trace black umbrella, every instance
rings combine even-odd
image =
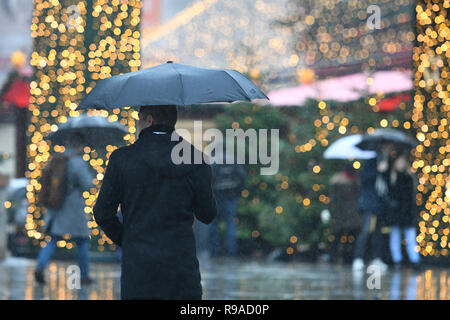
[[[101,109],[109,109],[123,107],[130,107],[160,105],[173,105],[184,106],[194,104],[220,102],[249,101],[256,99],[269,99],[263,92],[242,74],[234,70],[224,69],[204,68],[169,62],[164,64],[130,73],[114,76],[100,81],[94,88],[80,103],[77,110],[90,108]]]
[[[123,137],[128,133],[126,127],[117,122],[110,122],[107,118],[100,116],[90,116],[83,114],[79,116],[70,118],[64,123],[59,125],[57,131],[50,133],[47,137],[53,144],[64,145],[69,137],[69,140],[72,134],[79,133],[84,137],[86,144],[95,147],[97,147],[116,144],[123,141]]]
[[[392,129],[383,129],[375,129],[372,133],[364,135],[361,142],[355,146],[359,148],[365,150],[377,150],[380,144],[388,142],[394,143],[397,147],[402,148],[413,148],[417,145],[417,141],[413,138],[398,130]]]

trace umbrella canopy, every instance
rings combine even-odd
[[[235,70],[223,69],[204,68],[169,62],[164,64],[130,73],[114,76],[100,81],[94,88],[81,102],[76,110],[89,108],[102,109],[159,105],[173,105],[184,106],[194,104],[203,103],[245,101],[251,101],[255,99],[269,99],[263,92],[243,75]]]
[[[362,150],[356,146],[356,145],[362,141],[362,135],[356,134],[357,135],[352,135],[341,138],[332,143],[324,152],[324,158],[327,159],[371,159],[376,157],[377,153],[374,151],[370,151]]]
[[[116,122],[111,122],[107,120],[107,118],[100,116],[89,116],[85,114],[78,116],[69,118],[66,123],[60,124],[57,131],[50,133],[47,137],[53,144],[64,145],[69,137],[76,133],[81,133],[85,139],[85,144],[96,147],[116,144],[121,141],[127,132],[126,127]]]
[[[364,150],[376,150],[381,143],[391,142],[397,145],[397,147],[404,148],[412,148],[417,145],[417,141],[411,137],[402,132],[398,130],[392,129],[375,129],[372,133],[364,135],[361,142],[357,144],[357,147]]]
[[[26,195],[26,187],[28,184],[28,179],[26,178],[14,178],[16,179],[11,179],[7,188],[7,199],[10,200],[18,201],[23,199]]]

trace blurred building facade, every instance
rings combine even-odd
[[[14,69],[13,60],[15,52],[22,52],[25,59],[30,54],[32,41],[30,35],[30,26],[33,6],[33,2],[28,0],[4,0],[0,2],[0,89],[4,86],[10,74]],[[16,158],[16,131],[15,118],[16,116],[14,107],[6,105],[0,102],[0,152],[3,156],[3,161],[0,161],[0,174],[6,175],[13,178],[16,174],[15,156]],[[16,59],[22,59],[20,53]]]

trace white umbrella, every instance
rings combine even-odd
[[[324,158],[329,159],[371,159],[376,157],[376,151],[370,151],[362,150],[355,146],[362,141],[362,135],[356,134],[341,138],[337,140],[328,147],[324,153]]]

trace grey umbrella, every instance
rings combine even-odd
[[[262,91],[243,75],[236,70],[205,68],[170,62],[164,64],[130,73],[114,76],[100,81],[94,88],[80,103],[77,110],[90,108],[101,109],[110,109],[115,108],[160,105],[173,105],[184,106],[194,104],[220,102],[249,101],[256,99],[269,99]]]
[[[60,124],[57,131],[50,133],[47,137],[53,144],[64,145],[68,138],[75,133],[81,133],[83,136],[87,145],[97,147],[116,144],[122,141],[127,131],[126,127],[117,122],[110,122],[107,118],[100,116],[89,116],[85,114],[78,116],[69,118],[66,123]]]
[[[7,192],[7,198],[8,200],[19,201],[26,197],[26,192],[27,192],[26,188],[29,182],[27,178],[14,178],[16,179],[11,179],[8,186],[6,190]]]
[[[387,142],[391,142],[397,145],[398,147],[411,148],[415,147],[417,145],[417,141],[413,138],[398,130],[392,129],[375,129],[372,133],[364,135],[361,142],[355,146],[359,148],[365,150],[376,150],[381,143]]]

